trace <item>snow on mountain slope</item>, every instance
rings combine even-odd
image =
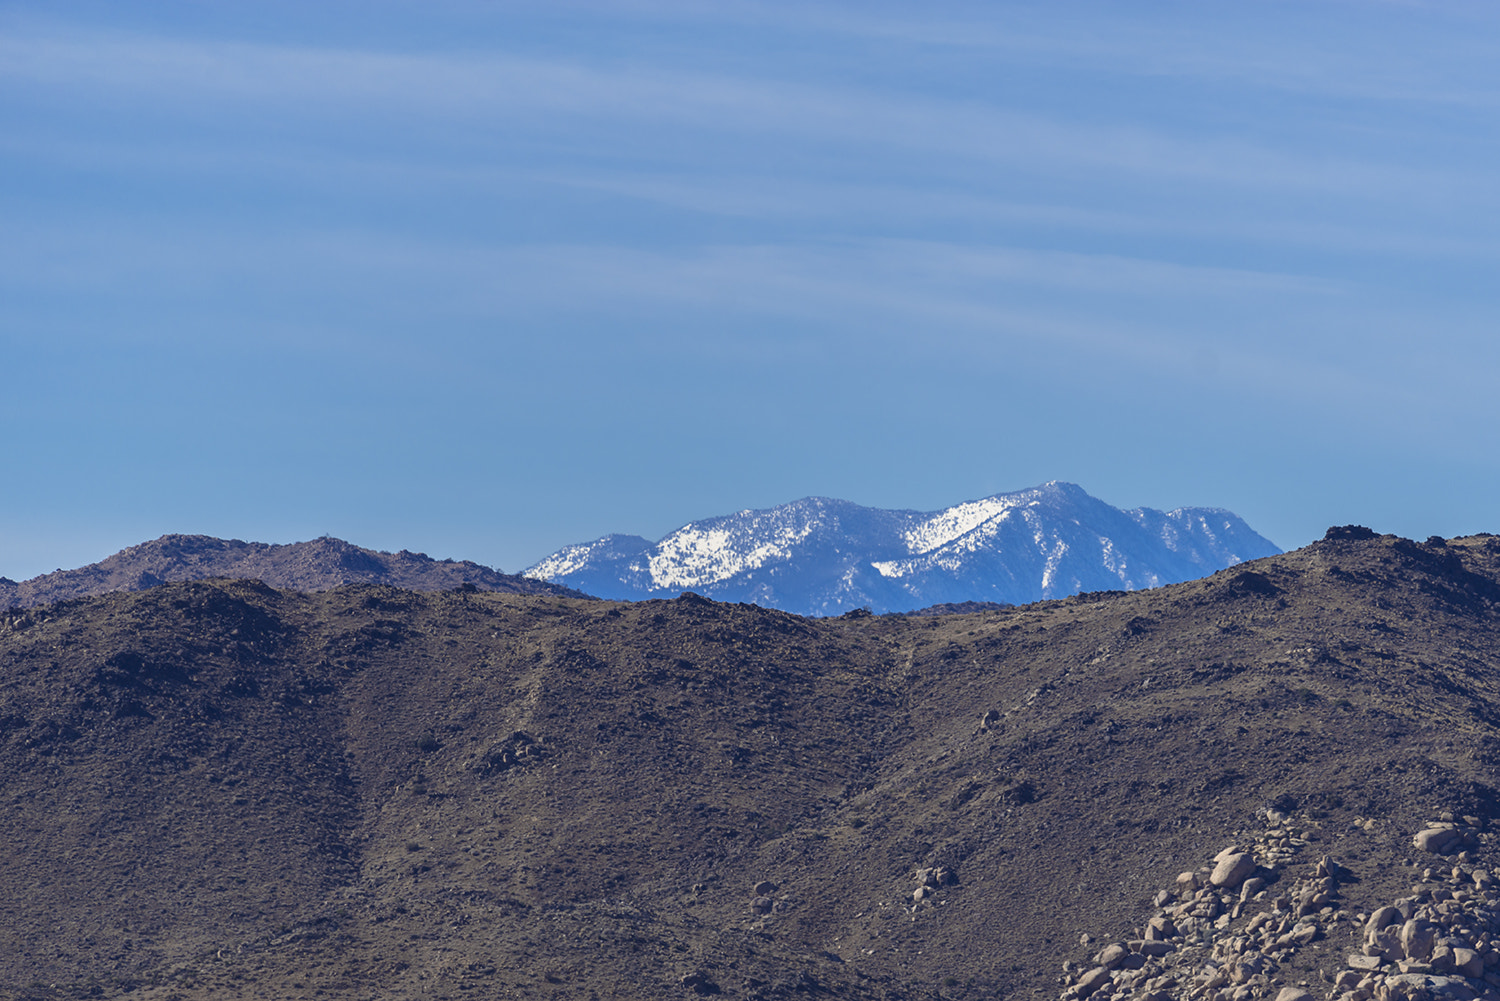
[[[710,586],[770,563],[790,558],[796,547],[823,524],[822,519],[779,508],[771,512],[746,511],[706,526],[702,523],[690,524],[666,537],[647,558],[648,573],[654,587],[664,589],[687,589]]]
[[[974,601],[1021,603],[1091,590],[1146,588],[1201,576],[1241,561],[1280,552],[1230,511],[1204,508],[1123,511],[1094,498],[1076,485],[1054,481],[1036,488],[965,502],[937,512],[881,510],[834,499],[811,497],[766,510],[750,510],[690,523],[654,544],[637,536],[614,536],[563,548],[524,573],[608,598],[629,599],[670,596],[689,589],[720,600],[748,601],[803,614],[827,615],[867,606],[879,611],[903,611],[940,603]]]
[[[1227,510],[1214,508],[1181,508],[1164,513],[1150,509],[1137,509],[1126,513],[1171,551],[1184,555],[1196,562],[1212,562],[1228,566],[1264,555],[1259,547],[1265,540],[1249,529],[1243,521]]]
[[[1004,495],[959,504],[926,518],[904,534],[904,541],[912,554],[926,553],[960,538],[991,519],[1004,516],[1012,509],[1024,504],[1024,495]]]
[[[592,565],[632,557],[650,548],[653,544],[644,537],[613,534],[589,543],[566,546],[524,572],[526,576],[543,579],[566,576],[586,572]]]

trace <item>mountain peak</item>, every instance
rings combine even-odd
[[[867,606],[878,611],[905,611],[937,604],[979,601],[1018,604],[1090,590],[1145,588],[1195,578],[1243,561],[1280,552],[1231,512],[1215,508],[1119,510],[1093,497],[1077,484],[1056,480],[1028,489],[989,496],[929,512],[878,509],[835,498],[809,496],[770,509],[748,510],[692,522],[653,543],[636,536],[606,536],[594,542],[565,547],[524,571],[525,575],[620,599],[664,597],[689,589],[722,600],[747,601],[803,614],[832,615]]]

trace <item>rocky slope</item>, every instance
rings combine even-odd
[[[61,570],[22,582],[0,578],[0,608],[29,607],[87,595],[143,589],[166,583],[215,578],[258,579],[274,587],[317,592],[352,583],[382,584],[415,590],[448,590],[464,586],[497,592],[585,596],[571,589],[519,575],[508,575],[470,561],[434,560],[424,554],[402,551],[396,554],[367,550],[329,536],[295,544],[276,545],[191,535],[169,535],[123,550],[100,562],[72,570]]]
[[[831,615],[866,606],[880,613],[971,601],[1016,604],[1106,588],[1139,589],[1186,580],[1280,551],[1231,512],[1207,508],[1120,511],[1071,484],[1053,481],[1038,488],[971,501],[936,512],[887,511],[826,498],[808,498],[775,508],[692,522],[655,543],[637,536],[614,535],[559,550],[523,573],[613,599],[667,597],[688,588],[718,600],[749,602],[808,615]]]
[[[811,619],[691,596],[630,604],[464,591],[420,593],[364,584],[299,594],[244,581],[187,582],[0,614],[0,995],[16,998],[916,998],[1275,999],[1288,989],[1357,1001],[1481,991],[1491,970],[1500,752],[1500,538],[1412,541],[1345,530],[1303,549],[1158,590],[1096,593],[978,614]],[[1413,836],[1445,821],[1454,833]]]

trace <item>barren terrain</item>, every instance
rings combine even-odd
[[[235,579],[176,583],[0,614],[0,997],[267,998],[1058,997],[1105,943],[1144,935],[1156,893],[1235,843],[1288,852],[1264,896],[1233,921],[1246,923],[1329,855],[1342,867],[1335,896],[1311,941],[1284,956],[1251,997],[1304,981],[1321,997],[1361,938],[1354,916],[1409,893],[1425,868],[1500,866],[1489,840],[1500,751],[1500,538],[1419,542],[1347,531],[1303,549],[1155,591],[1100,594],[971,614],[813,619],[693,597],[630,604],[464,590],[421,593],[365,584],[306,594]],[[1469,818],[1463,862],[1414,849],[1411,836],[1442,813]]]

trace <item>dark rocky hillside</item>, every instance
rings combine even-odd
[[[423,593],[362,584],[303,594],[232,579],[184,582],[0,614],[0,996],[19,998],[1059,998],[1275,998],[1302,983],[1317,998],[1355,992],[1344,966],[1365,940],[1362,916],[1396,900],[1465,922],[1500,856],[1492,845],[1500,754],[1500,538],[1478,537],[1427,544],[1347,530],[1306,548],[1154,591],[1102,593],[979,614],[812,619],[693,597],[628,604],[466,591]],[[1194,890],[1230,845],[1255,851],[1255,887]],[[1415,848],[1412,835],[1447,812],[1453,831]],[[1174,961],[1181,965],[1133,989],[1126,972]],[[1140,944],[1170,912],[1159,947]]]
[[[98,563],[71,570],[60,570],[19,583],[0,577],[0,608],[35,606],[83,596],[144,589],[165,583],[214,578],[237,578],[259,580],[274,587],[317,592],[352,583],[380,584],[420,591],[449,590],[467,585],[486,591],[587,597],[579,591],[518,575],[509,575],[469,561],[435,560],[423,554],[404,551],[395,554],[364,549],[331,537],[284,545],[247,542],[192,535],[169,535],[126,549]]]

